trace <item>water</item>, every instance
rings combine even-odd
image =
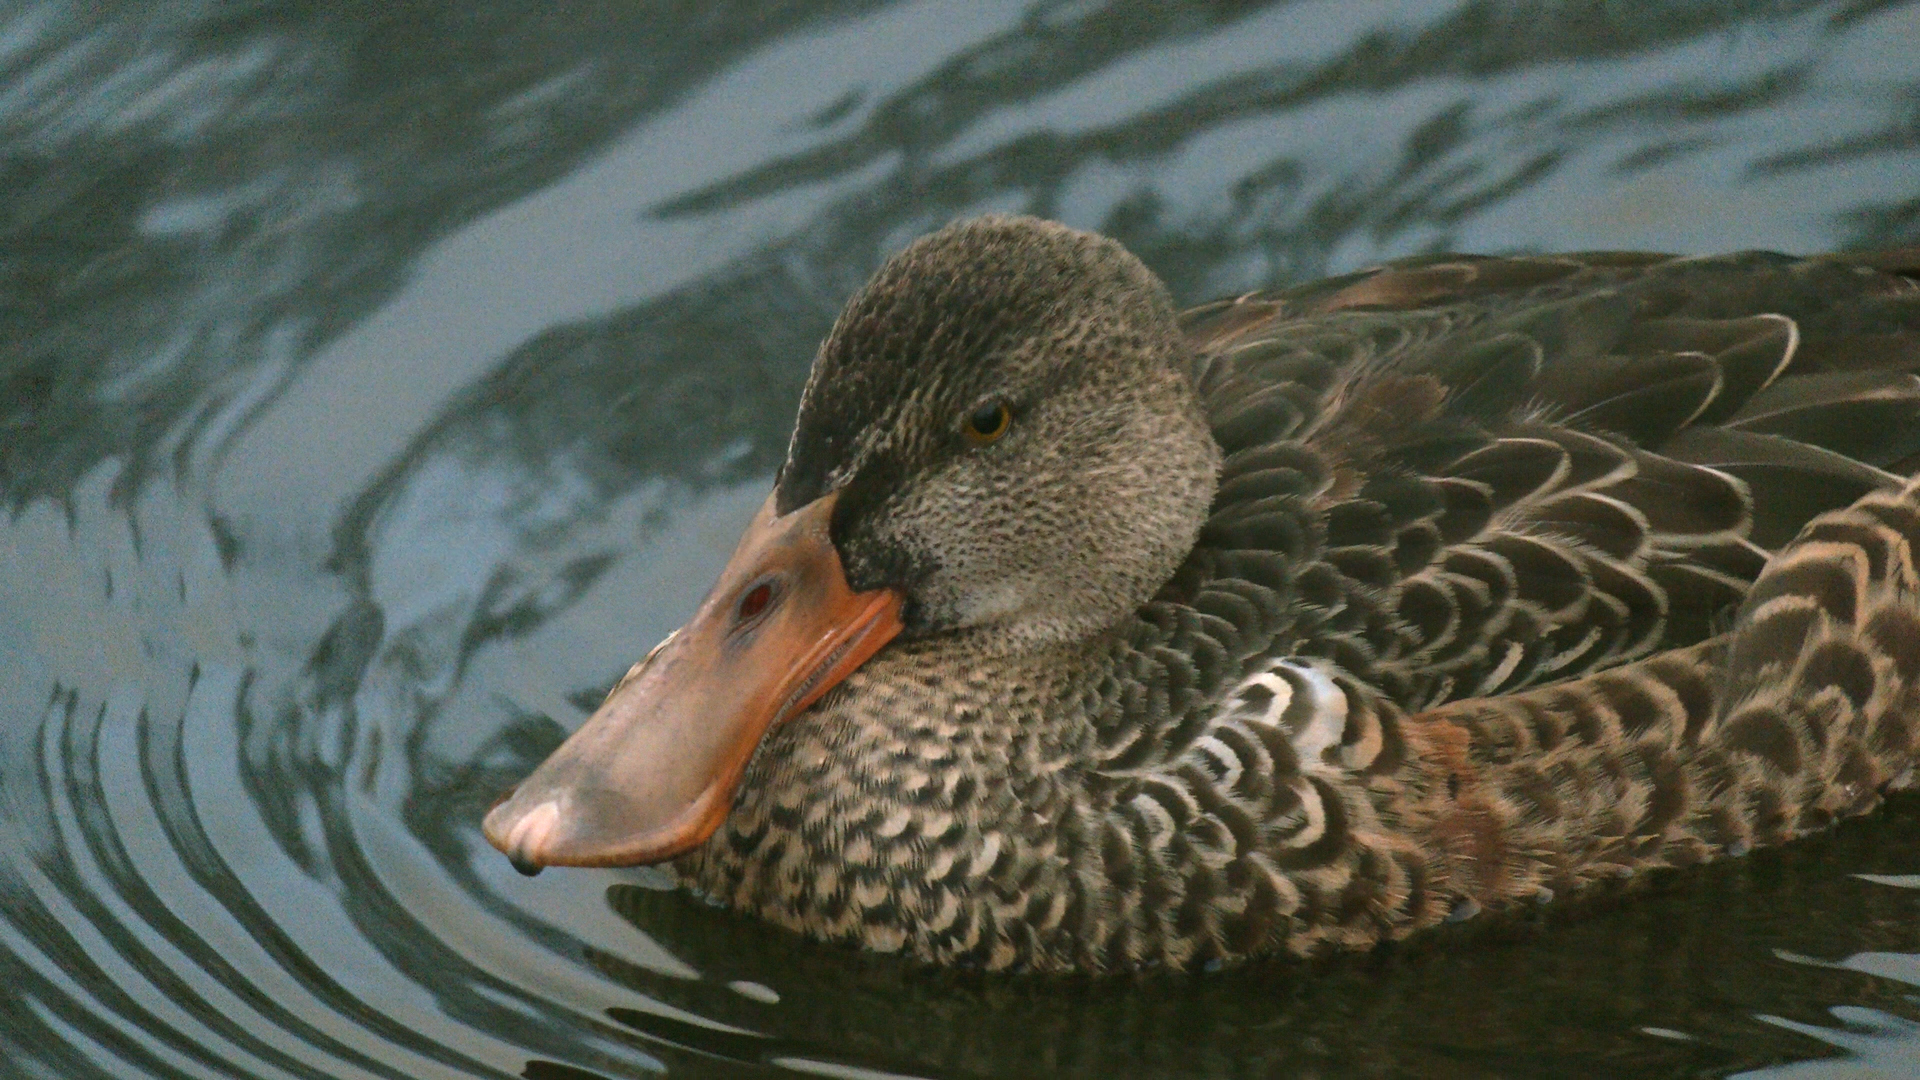
[[[37,1077],[1147,1076],[1920,1076],[1920,803],[1910,799],[1813,841],[1360,957],[1179,978],[988,980],[810,945],[687,900],[650,871],[558,871],[522,880],[478,837],[479,812],[558,741],[622,670],[689,611],[768,487],[813,345],[846,294],[904,240],[966,212],[1027,209],[1119,235],[1191,302],[1430,249],[1819,249],[1920,241],[1920,3],[1131,4],[729,3],[680,4],[43,4],[0,8],[0,577],[0,1074]]]

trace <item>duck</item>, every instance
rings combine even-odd
[[[906,245],[850,300],[817,351],[774,488],[693,618],[630,669],[594,714],[484,817],[483,834],[519,868],[664,864],[696,895],[822,941],[986,971],[1205,970],[1251,958],[1363,950],[1443,923],[1784,842],[1867,812],[1914,779],[1920,727],[1920,248],[1864,254],[1421,256],[1290,289],[1243,295],[1179,312],[1162,282],[1116,240],[1031,217],[995,215],[959,221]]]

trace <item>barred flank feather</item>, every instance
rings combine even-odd
[[[1409,733],[1445,780],[1419,809],[1413,832],[1431,838],[1463,892],[1483,904],[1554,892],[1649,867],[1690,865],[1723,853],[1784,841],[1872,809],[1888,786],[1909,784],[1920,749],[1920,580],[1914,558],[1920,543],[1920,481],[1818,516],[1768,564],[1751,590],[1730,633],[1710,641],[1580,679],[1519,694],[1454,703],[1409,719]]]

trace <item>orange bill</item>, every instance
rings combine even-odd
[[[725,820],[747,763],[767,730],[804,710],[899,633],[901,597],[892,590],[851,593],[828,530],[837,493],[778,517],[770,496],[694,617],[631,669],[587,722],[485,817],[484,830],[489,841],[529,874],[546,865],[611,866],[660,862],[702,843]]]

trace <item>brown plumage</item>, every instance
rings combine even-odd
[[[853,300],[818,357],[774,502],[780,514],[837,492],[830,533],[850,587],[901,595],[906,630],[810,709],[773,726],[751,758],[723,825],[675,863],[687,883],[716,900],[820,938],[985,968],[1108,970],[1366,946],[1460,915],[1789,839],[1874,807],[1886,788],[1911,782],[1920,733],[1920,413],[1920,251],[1804,259],[1755,252],[1706,259],[1609,253],[1533,258],[1429,257],[1175,315],[1160,284],[1116,243],[1029,219],[985,217],[917,241]],[[974,446],[960,426],[1000,404],[1012,411],[1006,437]]]

